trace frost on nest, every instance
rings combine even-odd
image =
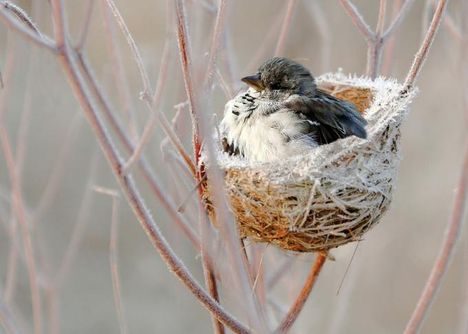
[[[400,159],[400,126],[408,111],[408,107],[415,94],[415,90],[402,94],[403,86],[394,80],[382,78],[372,80],[360,77],[347,77],[340,73],[324,75],[316,79],[319,87],[338,97],[355,103],[368,122],[367,126],[368,138],[364,140],[352,136],[315,149],[305,156],[292,157],[287,160],[268,163],[249,164],[244,160],[218,151],[217,163],[225,172],[225,184],[232,210],[236,218],[241,236],[250,238],[256,241],[272,243],[284,249],[303,252],[327,250],[349,242],[360,240],[365,232],[378,222],[390,205]],[[209,209],[209,187],[206,196]]]

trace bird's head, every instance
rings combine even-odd
[[[294,94],[313,94],[316,87],[314,78],[306,68],[300,64],[287,58],[279,57],[275,57],[268,60],[260,66],[256,74],[242,78],[242,81],[257,91],[264,93],[267,95],[275,95],[279,94],[288,96]]]

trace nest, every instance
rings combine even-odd
[[[216,163],[225,171],[225,186],[231,209],[236,219],[240,235],[254,241],[271,243],[283,249],[300,252],[323,251],[351,242],[360,240],[366,232],[378,222],[390,206],[400,160],[400,127],[415,91],[402,93],[403,87],[394,81],[381,78],[374,80],[346,77],[341,74],[329,74],[316,79],[319,87],[340,98],[354,103],[367,120],[368,140],[351,137],[311,150],[310,154],[289,159],[282,162],[250,164],[239,158],[219,152]],[[205,195],[209,199],[209,182]],[[208,204],[209,212],[214,213]]]

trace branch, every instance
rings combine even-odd
[[[454,204],[450,218],[446,228],[445,234],[439,254],[434,264],[421,296],[415,309],[405,329],[404,334],[413,334],[419,331],[434,299],[449,265],[452,257],[455,251],[455,247],[459,238],[468,198],[468,145],[467,145],[462,166],[461,175],[456,192]]]
[[[113,0],[105,0],[113,14],[121,30],[125,37],[127,42],[130,47],[136,63],[141,76],[143,80],[143,89],[142,96],[149,96],[151,89],[150,90],[151,85],[145,69],[143,63],[143,61],[135,42],[124,20],[116,6]]]
[[[217,11],[215,25],[213,31],[213,35],[210,48],[204,86],[209,89],[215,73],[216,62],[220,45],[221,37],[223,35],[224,29],[225,23],[224,25],[226,14],[227,0],[219,0],[219,7]]]
[[[354,24],[365,38],[367,39],[365,40],[373,40],[375,37],[375,33],[373,32],[360,13],[353,3],[349,0],[340,0],[341,3],[345,10],[352,20]]]
[[[423,42],[415,57],[408,74],[405,80],[403,92],[408,91],[413,85],[416,78],[419,73],[426,58],[431,45],[435,37],[435,35],[440,25],[441,19],[446,8],[447,0],[439,0],[437,7],[434,14],[429,28],[427,32]]]
[[[390,25],[385,31],[382,36],[382,39],[385,41],[390,35],[394,33],[394,31],[398,28],[409,11],[409,10],[414,2],[414,0],[405,0],[405,1],[401,7],[397,15],[394,19]]]
[[[123,146],[127,152],[133,152],[135,149],[135,145],[130,139],[117,119],[112,111],[110,104],[101,90],[91,69],[83,55],[78,54],[78,65],[83,76],[86,81],[91,92],[96,99],[111,127],[116,133]],[[200,242],[198,237],[191,228],[191,224],[178,214],[176,206],[165,194],[162,187],[157,179],[144,156],[139,159],[139,166],[148,185],[154,196],[160,200],[160,202],[169,214],[171,219],[175,221],[176,225],[180,227],[182,232],[187,236],[197,250],[200,250]]]
[[[78,50],[82,50],[86,42],[90,25],[95,1],[93,0],[87,0],[85,11],[85,15],[83,24],[82,24],[78,39],[75,48]]]
[[[2,149],[11,188],[12,211],[16,217],[17,221],[19,225],[22,239],[30,290],[34,327],[34,333],[38,334],[42,333],[42,310],[41,297],[37,267],[34,248],[32,240],[30,223],[27,218],[26,209],[22,193],[20,177],[13,152],[10,137],[5,126],[3,117],[6,107],[6,98],[8,94],[15,68],[14,63],[15,56],[13,51],[9,48],[8,53],[7,64],[5,67],[5,88],[0,93],[0,145]]]
[[[9,9],[12,7],[7,7],[5,2],[0,3],[0,19],[2,19],[5,25],[11,29],[14,30],[30,41],[36,45],[49,50],[54,53],[58,53],[57,47],[54,42],[44,35],[32,29],[30,25],[26,25],[23,23],[18,22],[18,20],[14,18],[9,13]]]
[[[143,201],[132,177],[122,173],[123,162],[100,117],[85,81],[80,72],[76,53],[69,45],[67,40],[68,34],[64,23],[62,1],[58,0],[52,0],[52,4],[54,19],[54,27],[56,39],[64,47],[60,49],[58,57],[68,79],[71,87],[82,108],[84,113],[96,136],[112,170],[120,186],[135,214],[154,246],[159,252],[162,258],[170,269],[210,312],[236,333],[249,333],[249,330],[236,319],[222,308],[200,285],[193,277],[182,262],[177,256],[164,237]]]
[[[118,210],[120,197],[117,190],[99,187],[94,187],[94,191],[111,197],[112,201],[111,227],[110,230],[109,253],[109,258],[114,300],[118,320],[121,334],[125,334],[128,333],[128,328],[125,316],[125,312],[124,305],[122,301],[121,287],[118,263]]]
[[[189,106],[192,124],[193,141],[195,164],[198,168],[199,155],[201,151],[201,141],[199,133],[199,122],[197,112],[198,112],[195,99],[195,93],[192,80],[190,66],[190,54],[189,50],[187,29],[184,5],[182,0],[175,0],[175,8],[177,28],[177,32],[179,51],[180,58],[183,75],[185,89],[188,99]]]
[[[278,333],[287,333],[291,327],[294,323],[301,312],[304,305],[309,297],[310,293],[316,282],[324,263],[327,258],[327,253],[318,253],[313,266],[301,291],[297,297],[293,304],[289,310],[288,313],[279,326],[277,330]]]
[[[326,260],[327,254],[325,253],[318,253],[313,266],[306,280],[305,284],[300,292],[298,296],[285,317],[276,331],[278,333],[287,333],[296,320],[300,313],[308,298]]]

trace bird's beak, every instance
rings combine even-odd
[[[257,73],[257,74],[245,77],[241,79],[244,82],[251,87],[257,91],[261,91],[265,89],[265,87],[262,82],[259,73]]]

